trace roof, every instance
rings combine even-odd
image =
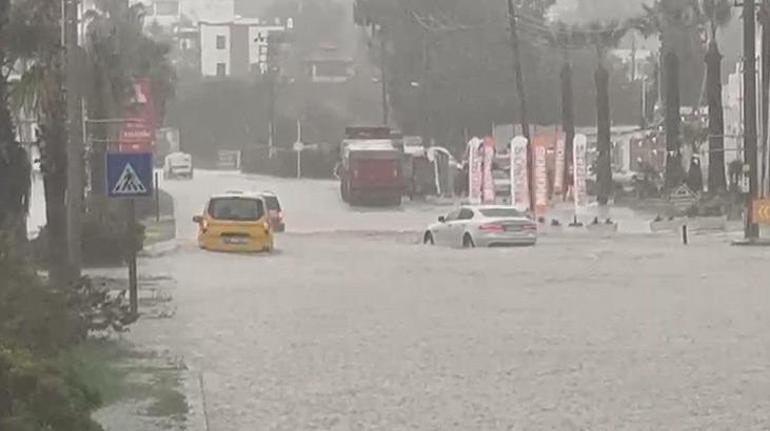
[[[352,140],[346,142],[345,150],[362,151],[392,151],[397,150],[392,141],[388,140],[362,140],[360,141]]]
[[[461,205],[461,207],[479,210],[488,209],[486,210],[495,209],[512,209],[518,211],[518,209],[513,206],[507,205],[500,205],[478,204],[474,205],[472,204],[464,204],[466,205]]]
[[[261,195],[262,194],[250,191],[229,190],[222,193],[212,195],[211,197],[212,199],[227,198],[233,198],[256,199],[261,199]]]

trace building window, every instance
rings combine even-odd
[[[218,50],[222,50],[226,49],[226,37],[223,35],[218,35],[216,38],[216,47]]]
[[[225,77],[226,75],[226,64],[224,63],[217,63],[216,68],[216,73],[217,77]]]

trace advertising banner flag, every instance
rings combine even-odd
[[[545,216],[548,210],[549,205],[548,192],[547,167],[547,139],[535,138],[533,142],[533,163],[534,175],[535,197],[535,212],[537,217]]]
[[[557,138],[554,166],[554,195],[560,195],[565,192],[565,180],[564,176],[565,172],[565,139],[561,136]]]
[[[511,204],[520,211],[528,212],[530,208],[529,175],[527,163],[527,150],[528,142],[525,137],[519,136],[511,140],[510,158]]]
[[[483,169],[482,200],[484,204],[495,204],[495,188],[493,172],[493,165],[495,153],[495,140],[491,137],[485,137],[483,144]]]
[[[470,204],[480,204],[482,201],[483,165],[483,156],[481,153],[483,145],[483,141],[477,138],[472,138],[468,144],[468,148],[469,196],[468,196]]]
[[[137,153],[152,152],[156,133],[157,117],[154,105],[152,101],[150,81],[147,79],[135,79],[132,86],[133,94],[128,105],[125,110],[125,116],[131,120],[123,123],[120,133],[119,142],[119,148],[120,152],[128,152]]]
[[[588,203],[587,187],[586,183],[588,171],[587,162],[587,139],[585,135],[577,134],[574,139],[573,159],[574,177],[574,187],[573,191],[576,215],[587,207]]]

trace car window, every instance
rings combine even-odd
[[[277,197],[273,196],[263,196],[268,211],[280,211],[281,209],[280,203]]]
[[[467,208],[464,208],[460,210],[460,211],[458,219],[461,220],[470,220],[473,218],[474,214],[472,210]]]
[[[215,220],[236,221],[256,221],[260,219],[264,216],[264,206],[262,200],[258,199],[244,198],[229,198],[216,198],[211,200],[208,208],[208,212]]]
[[[478,210],[483,216],[493,218],[512,217],[510,218],[521,217],[525,217],[525,214],[513,208],[491,208],[485,209]]]
[[[459,209],[450,213],[446,216],[445,221],[449,222],[450,221],[454,221],[458,219],[459,218],[460,210],[461,209]]]

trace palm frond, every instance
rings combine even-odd
[[[32,113],[36,115],[40,113],[40,101],[43,97],[42,93],[45,86],[45,68],[40,65],[33,65],[26,70],[21,76],[19,80],[12,83],[10,94],[10,105],[14,111]]]

